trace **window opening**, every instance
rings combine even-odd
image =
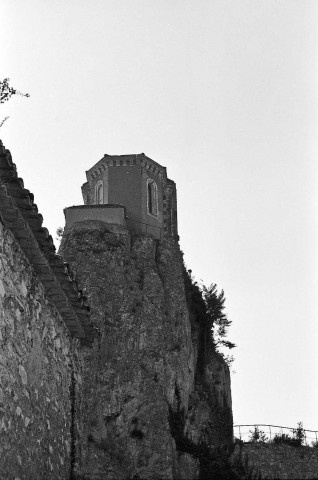
[[[147,196],[148,214],[155,215],[157,215],[158,211],[157,202],[157,186],[155,182],[151,180],[148,180],[147,189]]]
[[[149,213],[153,214],[153,198],[152,185],[149,181],[148,186],[148,207]]]
[[[102,183],[97,186],[96,196],[97,198],[96,197],[97,202],[95,203],[99,204],[103,204],[103,185]]]

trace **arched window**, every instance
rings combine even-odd
[[[96,204],[103,204],[103,184],[101,180],[96,186]]]
[[[148,214],[155,216],[157,216],[158,212],[158,205],[157,190],[157,186],[155,182],[151,179],[147,179],[147,206]]]

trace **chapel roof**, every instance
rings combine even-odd
[[[104,154],[103,158],[93,165],[90,169],[86,171],[87,178],[95,176],[97,172],[101,171],[107,166],[130,166],[139,164],[150,170],[162,175],[167,176],[166,172],[166,168],[147,156],[143,153],[138,154],[112,155]]]

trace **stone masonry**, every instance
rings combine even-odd
[[[0,479],[46,479],[69,478],[71,467],[71,453],[72,447],[71,428],[72,424],[70,387],[73,376],[79,386],[81,382],[80,365],[78,358],[79,341],[71,338],[67,328],[50,300],[46,298],[43,287],[10,231],[0,221],[0,407]]]
[[[249,465],[261,474],[263,478],[277,480],[308,480],[318,478],[318,449],[313,447],[303,446],[296,447],[284,444],[260,443],[241,443],[236,445],[232,458],[233,460],[237,457],[241,456],[243,460],[247,458]]]

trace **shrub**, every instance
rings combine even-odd
[[[251,442],[256,443],[267,442],[268,440],[268,438],[265,433],[261,430],[260,430],[258,426],[255,426],[254,431],[250,430],[251,435],[249,439]]]
[[[272,442],[275,444],[284,444],[292,446],[299,446],[299,443],[294,438],[289,435],[285,434],[276,434],[273,439]]]
[[[299,422],[297,427],[296,429],[292,429],[293,436],[291,436],[287,434],[276,434],[272,441],[273,443],[277,444],[281,444],[281,443],[296,447],[300,447],[300,446],[304,445],[306,437],[302,422]]]
[[[306,435],[302,422],[298,422],[297,427],[296,429],[293,429],[293,438],[298,442],[299,446],[303,445],[304,444],[306,439]]]

